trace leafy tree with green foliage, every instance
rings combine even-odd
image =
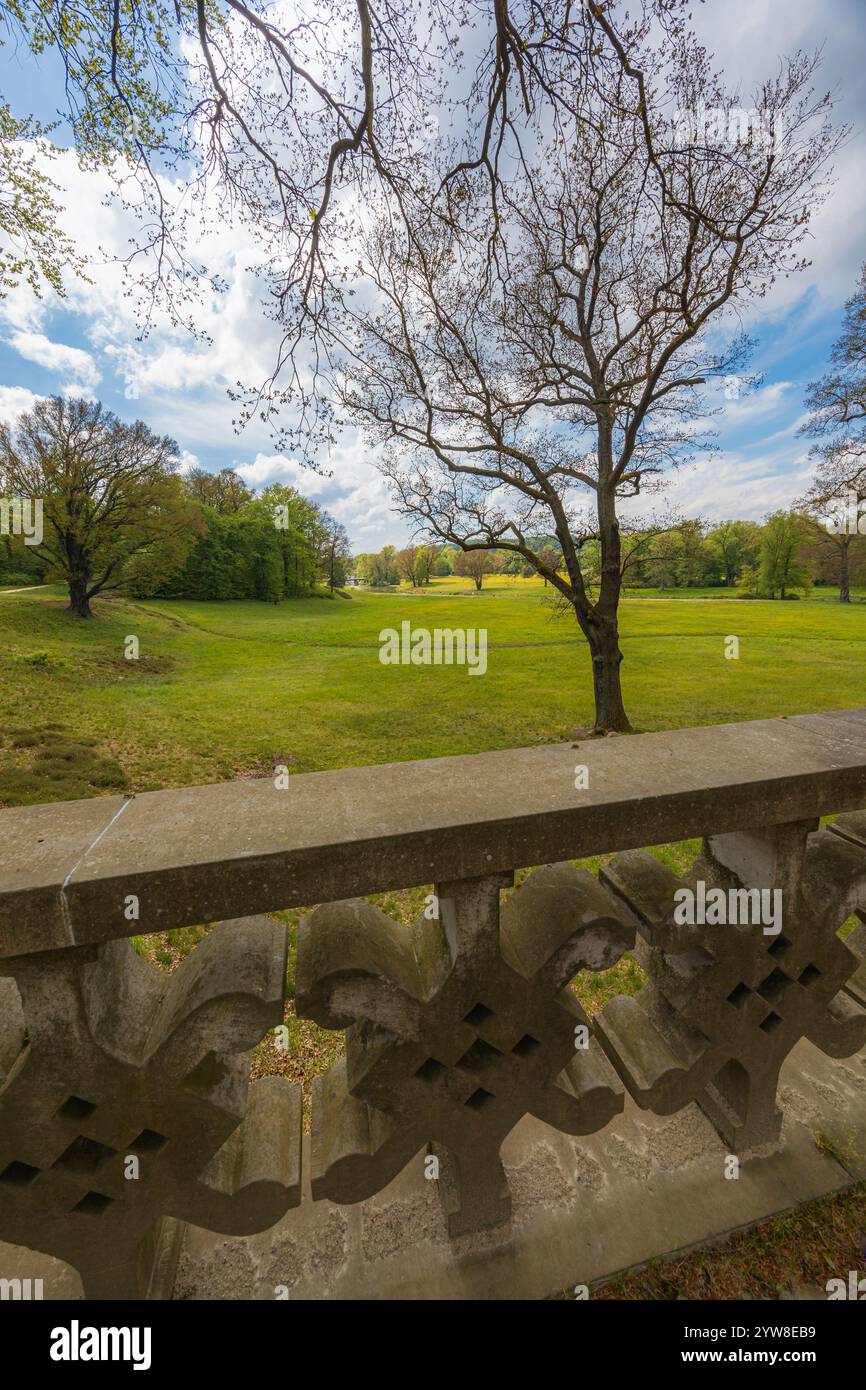
[[[709,532],[707,539],[710,545],[717,554],[724,574],[724,581],[727,587],[733,587],[745,568],[756,563],[760,548],[760,529],[755,523],[739,520],[728,520],[720,523]]]
[[[397,551],[393,545],[387,545],[380,552],[363,553],[357,557],[358,568],[361,576],[365,582],[375,587],[398,584],[400,577],[397,566]]]
[[[280,536],[283,565],[283,585],[286,596],[299,596],[313,591],[319,569],[320,515],[317,506],[289,485],[273,484],[266,487],[250,506],[251,511],[261,509],[274,521]]]
[[[10,533],[0,534],[0,586],[22,586],[37,585],[43,581],[47,565],[45,557],[36,554],[32,546],[26,543],[24,537]],[[3,495],[2,473],[0,473],[0,496]]]
[[[202,492],[214,498],[214,503],[191,502],[201,519],[201,532],[183,563],[168,572],[163,564],[154,570],[147,555],[133,569],[126,588],[134,597],[179,597],[203,600],[254,599],[271,603],[313,592],[320,579],[333,589],[343,584],[351,555],[344,528],[314,503],[289,486],[275,484],[235,506],[235,489],[231,478],[226,491],[226,476],[230,470],[216,476],[216,489],[202,488]]]
[[[325,512],[318,510],[319,525],[317,534],[319,557],[319,575],[332,591],[345,585],[351,558],[351,548],[345,528]]]
[[[689,519],[654,530],[639,531],[627,536],[623,545],[629,559],[625,569],[631,569],[633,582],[651,587],[667,588],[704,586],[718,581],[719,561],[705,541],[702,521]]]
[[[801,557],[801,548],[805,539],[805,530],[802,518],[795,512],[780,510],[767,517],[766,523],[761,532],[761,546],[757,585],[757,592],[763,597],[784,599],[797,590],[806,591],[811,585],[811,576]]]
[[[396,554],[395,564],[400,578],[415,588],[419,588],[429,584],[435,567],[437,556],[435,546],[409,546]]]
[[[37,550],[69,587],[69,612],[77,618],[92,618],[91,600],[99,593],[122,586],[129,561],[140,552],[160,550],[165,564],[184,558],[194,539],[199,519],[195,507],[185,495],[177,473],[178,447],[172,439],[155,435],[141,420],[126,425],[98,402],[56,396],[39,400],[31,411],[22,413],[13,425],[0,425],[0,471],[11,494],[43,503],[43,538]]]
[[[189,495],[199,502],[210,506],[220,513],[235,513],[252,500],[252,493],[237,473],[232,468],[225,468],[215,473],[209,473],[200,468],[195,468],[187,474],[184,480],[184,486]]]

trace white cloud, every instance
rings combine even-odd
[[[274,483],[289,485],[316,501],[345,526],[350,538],[360,549],[375,549],[390,541],[403,545],[409,541],[410,526],[395,514],[390,499],[390,486],[377,469],[368,448],[357,438],[351,442],[334,447],[328,459],[326,472],[315,472],[298,461],[281,454],[257,453],[252,463],[236,462],[234,467],[249,487],[258,490]]]
[[[0,422],[10,424],[14,422],[21,413],[31,411],[41,397],[26,388],[16,386],[12,387],[0,386]]]
[[[16,330],[9,337],[10,344],[21,356],[48,370],[64,375],[67,379],[61,388],[64,394],[75,394],[92,395],[93,389],[101,381],[101,373],[92,355],[81,349],[64,344],[52,342],[44,333],[27,330]]]
[[[806,491],[814,469],[805,450],[796,451],[790,448],[750,459],[731,451],[715,457],[701,460],[670,475],[663,497],[685,517],[699,516],[713,523],[733,517],[758,521],[772,511],[789,508],[795,499]],[[622,512],[639,517],[646,504],[622,503]]]
[[[733,398],[725,397],[721,403],[725,414],[721,418],[726,428],[737,427],[747,424],[753,425],[772,416],[786,406],[785,394],[792,389],[793,383],[786,381],[777,381],[750,391],[745,384],[742,388],[743,394]]]
[[[273,484],[280,484],[293,487],[307,496],[318,499],[325,494],[334,490],[334,481],[324,474],[314,471],[295,460],[281,454],[267,455],[258,453],[252,463],[236,465],[236,470],[250,488],[257,491]]]

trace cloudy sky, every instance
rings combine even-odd
[[[231,423],[236,411],[226,392],[239,379],[264,379],[272,362],[274,335],[262,316],[260,289],[247,265],[252,253],[239,236],[224,234],[202,248],[204,260],[226,278],[228,290],[205,301],[200,319],[213,341],[209,347],[164,324],[140,342],[133,304],[123,296],[122,273],[111,257],[124,252],[130,229],[118,207],[105,204],[108,184],[104,176],[81,172],[71,151],[56,162],[52,175],[64,188],[65,230],[87,248],[105,247],[107,259],[91,268],[92,285],[70,283],[67,300],[36,299],[25,289],[0,302],[0,417],[10,418],[40,395],[58,392],[96,396],[124,418],[140,418],[177,439],[187,465],[197,462],[207,469],[234,466],[252,487],[285,480],[317,500],[344,523],[356,550],[377,549],[386,542],[405,543],[408,531],[390,509],[388,494],[368,450],[349,435],[326,462],[330,477],[308,471],[275,450],[265,426],[253,424],[237,435]],[[821,372],[866,252],[866,82],[866,0],[708,0],[695,6],[696,28],[733,84],[741,84],[743,106],[754,82],[773,72],[783,53],[823,46],[824,61],[818,85],[836,91],[838,117],[854,125],[853,137],[837,161],[837,187],[812,223],[811,270],[781,284],[746,325],[759,339],[751,369],[764,377],[759,390],[735,400],[718,391],[721,455],[678,474],[668,494],[685,515],[759,517],[801,494],[809,472],[804,441],[797,436],[805,384]],[[37,59],[0,49],[3,95],[19,116],[30,111],[47,120],[55,111],[58,72],[51,59]]]

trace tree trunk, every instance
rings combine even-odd
[[[615,616],[592,624],[588,631],[584,626],[591,653],[595,710],[595,721],[594,732],[600,733],[617,732],[631,732],[631,726],[625,711],[621,683],[621,665],[623,658],[619,648],[618,623]]]
[[[478,576],[475,580],[476,590],[481,592],[482,586],[482,577]]]
[[[850,603],[849,545],[851,537],[844,537],[840,549],[840,567],[839,596],[840,602]]]
[[[70,600],[68,612],[78,618],[88,619],[93,617],[88,596],[88,583],[86,578],[76,577],[69,581],[69,590]]]
[[[615,487],[600,485],[597,496],[597,505],[601,551],[601,577],[597,602],[584,617],[581,625],[590,647],[592,663],[595,706],[595,733],[630,732],[631,727],[625,711],[622,694],[620,669],[623,658],[619,647],[618,608],[622,584],[621,543],[615,504]],[[599,427],[599,458],[601,475],[610,477],[611,459],[611,430]]]

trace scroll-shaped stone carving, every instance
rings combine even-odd
[[[0,1035],[0,1238],[64,1259],[80,1271],[87,1296],[101,1298],[141,1297],[146,1290],[154,1232],[162,1217],[171,1216],[226,1233],[245,1234],[268,1227],[300,1199],[301,1089],[280,1078],[265,1078],[249,1086],[248,1052],[283,1016],[286,951],[285,927],[263,917],[221,923],[168,978],[135,954],[128,940],[3,959]]]
[[[687,875],[681,879],[643,850],[618,854],[602,872],[603,879],[630,911],[645,944],[637,953],[651,981],[635,998],[618,997],[608,1003],[595,1020],[598,1036],[639,1106],[667,1115],[695,1098],[733,1151],[776,1141],[782,1120],[775,1101],[781,1065],[796,1042],[805,1037],[833,1058],[851,1055],[866,1042],[866,1008],[847,987],[866,954],[866,942],[859,934],[843,944],[836,932],[852,912],[866,904],[866,852],[836,835],[815,829],[815,821],[772,827],[765,833],[728,834],[711,838]],[[771,935],[760,920],[721,924],[685,925],[675,921],[674,892],[685,887],[695,891],[699,882],[721,889],[745,909],[757,890],[781,891],[781,929]]]
[[[846,990],[862,1007],[866,1008],[866,901],[860,900],[853,908],[855,915],[860,919],[860,923],[849,936],[846,943],[862,963],[846,983]],[[841,816],[828,827],[830,831],[866,851],[866,812],[862,811]]]
[[[384,1188],[429,1141],[439,1161],[440,1186],[452,1235],[498,1225],[510,1219],[510,1199],[498,1149],[521,1116],[530,1113],[566,1132],[581,1134],[599,1130],[623,1107],[623,1091],[614,1071],[589,1033],[586,1017],[567,984],[579,971],[608,969],[634,941],[633,929],[622,921],[611,898],[592,876],[561,863],[535,872],[499,912],[499,893],[513,878],[504,874],[437,886],[438,917],[419,916],[408,930],[360,900],[322,906],[303,920],[299,932],[296,1009],[328,1029],[347,1028],[346,1056],[313,1084],[312,1196],[354,1203]],[[588,1046],[580,1047],[576,1028],[587,1029]]]

